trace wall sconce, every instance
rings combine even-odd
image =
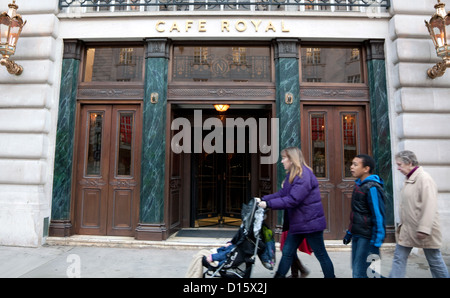
[[[230,106],[227,104],[215,104],[214,107],[217,111],[222,112],[223,112],[227,111]]]
[[[8,5],[9,8],[8,12],[3,12],[0,16],[0,54],[4,57],[0,60],[0,64],[6,67],[8,72],[11,74],[20,75],[23,71],[23,67],[17,64],[13,61],[8,58],[15,53],[16,47],[17,42],[21,33],[23,27],[26,23],[19,14],[15,13],[18,8],[19,7],[15,4],[15,0]]]
[[[152,104],[156,104],[158,102],[159,94],[155,92],[154,92],[152,93],[151,93],[150,97],[150,101]]]
[[[434,66],[427,71],[428,76],[432,79],[442,76],[445,72],[446,68],[450,67],[450,46],[447,41],[450,41],[450,27],[448,31],[446,26],[450,25],[450,13],[446,15],[445,7],[445,3],[442,3],[438,0],[438,4],[435,5],[436,12],[431,18],[429,22],[425,21],[425,24],[433,41],[436,50],[437,56],[442,58],[444,60],[439,62]]]
[[[285,95],[285,103],[290,105],[291,103],[292,105],[294,97],[293,94],[291,92],[287,92]]]

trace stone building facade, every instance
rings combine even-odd
[[[279,119],[279,149],[292,145],[301,147],[319,179],[329,222],[328,239],[339,239],[344,229],[352,181],[345,172],[345,162],[351,154],[368,152],[378,161],[377,171],[386,183],[389,194],[387,222],[391,241],[400,190],[404,179],[392,161],[395,153],[404,149],[415,151],[421,163],[437,182],[439,190],[439,211],[443,228],[450,222],[450,185],[447,178],[450,171],[450,105],[447,99],[450,88],[449,74],[431,81],[425,71],[438,61],[424,22],[434,13],[432,0],[390,1],[387,9],[374,4],[370,7],[334,6],[362,1],[308,1],[298,1],[299,5],[267,8],[252,6],[240,11],[236,6],[200,9],[187,5],[187,13],[174,6],[132,6],[130,1],[104,1],[110,6],[76,7],[59,7],[68,1],[45,0],[41,1],[17,1],[19,12],[27,22],[13,57],[25,69],[21,76],[10,75],[3,69],[0,73],[0,245],[40,246],[51,236],[70,236],[75,234],[124,235],[138,239],[163,240],[179,229],[197,227],[210,218],[219,217],[222,224],[240,212],[235,205],[250,196],[258,196],[277,190],[284,174],[278,165],[261,166],[258,159],[262,154],[242,156],[247,166],[243,173],[248,176],[244,198],[236,201],[228,174],[234,166],[222,155],[217,155],[213,165],[224,170],[212,184],[226,194],[219,200],[208,199],[206,187],[208,181],[198,182],[191,179],[209,166],[204,152],[175,154],[170,143],[177,131],[170,128],[174,119],[183,118],[191,121],[195,110],[202,111],[204,117],[221,118],[211,111],[212,103],[228,103],[231,107],[227,118]],[[117,165],[115,175],[105,169],[108,180],[90,180],[81,163],[88,162],[91,144],[106,146],[106,142],[119,145],[96,155],[93,149],[91,158],[117,156],[133,161],[123,170],[118,170],[120,162],[111,157],[110,169]],[[345,72],[345,67],[332,62],[347,57],[348,73],[340,82],[309,71],[307,65],[333,65],[326,74]],[[108,134],[115,135],[114,127],[121,127],[117,137],[94,142],[95,118],[101,114],[104,127],[112,127]],[[95,80],[95,74],[113,60],[114,82],[102,79]],[[192,59],[189,80],[178,80],[176,73],[185,74],[182,59]],[[90,64],[91,53],[98,55],[103,48],[111,53],[101,55],[106,63]],[[283,218],[274,212],[269,220],[273,228],[280,227]],[[127,139],[125,121],[133,118],[133,139]],[[319,132],[313,125],[330,128],[332,124],[343,130]],[[359,126],[350,139],[338,136],[353,129],[351,125]],[[450,234],[443,229],[444,248],[448,249]],[[225,70],[236,72],[226,81],[223,74]],[[361,68],[356,71],[349,65],[357,60]],[[207,65],[207,75],[194,65]],[[7,9],[8,0],[0,0],[0,8]],[[265,78],[256,76],[264,71],[271,74]],[[353,118],[361,122],[344,122]],[[85,71],[93,64],[92,73]]]

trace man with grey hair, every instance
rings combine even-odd
[[[407,259],[413,247],[423,248],[427,260],[433,277],[438,278],[449,278],[448,270],[440,252],[440,248],[442,243],[437,202],[438,194],[436,184],[430,175],[420,166],[416,156],[412,151],[405,150],[398,153],[395,157],[398,170],[407,177],[401,192],[400,211],[400,221],[396,228],[396,237],[397,243],[394,255],[392,269],[389,277],[405,277],[406,269]]]

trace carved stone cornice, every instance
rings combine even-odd
[[[367,60],[383,60],[385,59],[384,46],[384,40],[380,40],[376,39],[378,40],[369,40],[365,42],[366,47],[367,51]]]
[[[274,40],[275,59],[282,58],[294,58],[298,59],[299,55],[298,46],[297,46],[300,40],[295,38],[285,38],[287,39],[281,38],[279,38]]]
[[[149,38],[145,39],[145,41],[147,43],[147,47],[146,51],[145,58],[164,58],[169,59],[170,55],[170,51],[169,51],[171,40],[167,38]]]
[[[66,39],[68,40],[64,40],[63,59],[70,59],[81,60],[81,55],[82,51],[83,43],[81,40],[73,39]]]

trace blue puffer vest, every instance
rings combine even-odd
[[[371,175],[362,181],[359,179],[356,180],[352,196],[350,223],[349,230],[352,234],[362,236],[371,239],[371,243],[377,247],[380,247],[385,237],[385,193],[383,187],[383,181],[378,175]]]

